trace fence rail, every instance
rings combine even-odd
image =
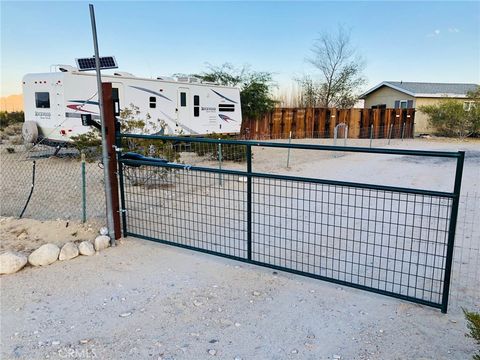
[[[121,134],[117,141],[121,144],[122,140],[147,139],[162,149],[194,148],[193,144],[209,144],[219,149],[234,145],[243,149],[246,161],[244,169],[227,169],[163,161],[149,157],[134,158],[119,153],[122,210],[124,235],[130,235],[244,261],[420,303],[447,311],[451,271],[464,153],[330,146],[268,142],[224,140]],[[288,148],[315,151],[334,151],[452,158],[457,160],[455,182],[451,192],[350,182],[258,172],[252,166],[252,147]],[[124,177],[126,172],[133,169],[141,173],[139,177],[149,179],[149,186],[128,183]]]
[[[244,139],[283,139],[288,138],[291,132],[293,138],[333,138],[336,126],[344,123],[348,128],[348,138],[412,138],[414,134],[414,127],[415,109],[364,109],[308,108],[277,108],[260,119],[244,119],[242,123],[241,134]]]

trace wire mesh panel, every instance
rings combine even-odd
[[[236,175],[218,174],[210,172],[204,172],[144,166],[140,169],[127,168],[126,171],[137,171],[137,178],[149,178],[148,186],[125,185],[126,218],[129,234],[176,243],[177,244],[246,259],[247,239],[246,232],[247,228],[246,197],[246,185],[242,178]]]
[[[287,180],[261,178],[253,180],[252,260],[384,292],[415,298],[426,302],[440,304],[442,297],[451,203],[451,199],[431,196]]]
[[[178,138],[128,134],[128,138],[167,142],[162,147],[180,153],[169,161],[147,156],[125,157],[119,156],[124,230],[125,235],[132,235],[211,253],[388,295],[447,310],[451,271],[464,153],[401,150],[242,141]],[[359,183],[277,174],[264,169],[259,173],[254,171],[252,147],[285,149],[359,152],[381,154],[457,158],[454,192],[449,192]],[[237,166],[225,168],[222,163],[218,167],[200,159],[205,154],[220,154],[226,148],[235,149]],[[191,148],[197,148],[194,165],[182,163]],[[196,144],[181,149],[178,144]]]

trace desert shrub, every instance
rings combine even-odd
[[[14,136],[10,138],[10,143],[13,145],[22,145],[24,143],[23,140],[22,136],[18,135]]]
[[[461,101],[450,99],[443,100],[438,104],[419,107],[419,110],[428,115],[430,125],[434,127],[438,135],[443,136],[450,136],[463,138],[469,136],[480,136],[480,90],[468,94],[466,101]]]
[[[76,148],[80,153],[84,153],[87,161],[92,161],[96,160],[100,157],[101,153],[101,138],[98,130],[93,130],[87,133],[71,137],[72,142],[72,146]]]
[[[12,112],[0,111],[0,129],[3,129],[9,126],[14,124],[23,123],[24,121],[24,112],[22,111]]]
[[[221,148],[221,152],[222,160],[224,161],[245,162],[247,158],[247,149],[245,145],[238,144],[222,144]],[[219,144],[207,143],[197,143],[193,142],[191,145],[194,152],[199,156],[206,156],[214,160],[219,160],[220,154],[219,148]],[[231,140],[231,137],[227,135],[214,134],[211,134],[204,137],[206,138],[217,139],[226,139]]]
[[[480,313],[472,312],[466,311],[468,310],[463,309],[464,314],[467,321],[467,327],[469,331],[467,335],[468,337],[473,338],[476,343],[476,344],[480,346]],[[480,360],[480,349],[473,357],[474,360]]]
[[[134,152],[147,156],[168,159],[166,160],[178,162],[180,159],[180,155],[171,142],[151,139],[136,139],[128,138],[123,140],[122,147]],[[145,119],[140,118],[140,113],[139,108],[132,104],[130,106],[121,110],[119,118],[121,132],[145,134],[149,132],[157,132],[162,130],[166,124],[157,118],[157,122],[151,121],[151,117],[147,112]]]
[[[6,135],[9,136],[20,135],[22,131],[22,124],[24,123],[13,123],[15,124],[11,124],[4,128],[2,132]]]

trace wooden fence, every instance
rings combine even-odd
[[[414,121],[415,109],[358,109],[314,108],[276,108],[272,112],[257,120],[243,119],[241,133],[245,139],[285,139],[289,137],[291,132],[293,138],[333,138],[336,125],[342,124],[346,125],[339,127],[338,137],[344,137],[344,131],[348,131],[348,138],[402,138],[412,138],[414,134]]]

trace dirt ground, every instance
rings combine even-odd
[[[480,311],[480,229],[478,225],[480,177],[480,142],[415,140],[393,145],[397,147],[445,150],[466,149],[467,156],[462,189],[462,204],[457,233],[449,314],[445,315],[434,309],[371,293],[199,253],[132,238],[125,239],[118,247],[109,249],[93,257],[81,257],[42,268],[26,268],[16,275],[2,276],[0,280],[1,294],[1,359],[52,359],[75,358],[120,359],[411,359],[469,359],[475,350],[472,340],[465,337],[466,324],[461,311],[461,306]],[[273,153],[268,149],[258,149],[254,156],[254,169],[270,168],[282,173],[342,180],[406,186],[452,191],[453,182],[453,162],[401,157],[351,154],[346,156],[313,158],[310,152],[292,151],[290,169],[282,165],[286,160],[286,151]],[[1,221],[2,242],[6,232],[13,233]]]
[[[67,242],[80,242],[86,240],[92,241],[96,237],[101,226],[101,223],[97,221],[90,221],[84,224],[79,222],[62,220],[60,219],[52,221],[41,221],[33,219],[18,219],[11,217],[0,217],[0,252],[7,250],[17,251],[28,254],[46,242],[52,243],[61,246]]]
[[[93,258],[81,257],[66,263],[58,262],[48,267],[38,269],[28,268],[14,276],[2,277],[1,357],[5,359],[61,359],[72,353],[78,358],[94,357],[101,359],[340,359],[469,359],[475,346],[464,334],[466,329],[462,314],[456,310],[444,316],[437,310],[366,292],[244,264],[220,258],[140,240],[128,239],[116,248],[111,248]]]

